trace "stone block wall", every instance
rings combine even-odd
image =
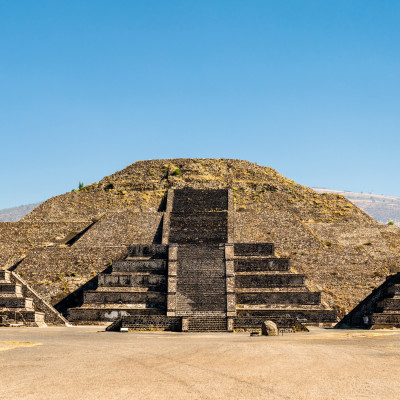
[[[189,188],[174,190],[174,198],[172,212],[178,212],[191,213],[221,211],[227,211],[229,205],[228,190],[210,189],[206,189],[202,190]]]
[[[274,243],[236,243],[234,246],[234,255],[238,257],[241,256],[274,256]]]
[[[262,259],[254,259],[248,258],[236,259],[234,260],[236,272],[241,272],[274,271],[290,271],[290,260],[287,258],[281,258],[269,257]]]
[[[189,214],[183,213],[172,213],[170,217],[170,230],[169,243],[225,243],[228,239],[228,212],[212,212],[210,213],[202,212]]]

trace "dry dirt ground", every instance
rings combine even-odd
[[[227,334],[192,334],[147,332],[129,333],[108,333],[101,327],[81,327],[55,328],[0,328],[0,399],[152,399],[297,399],[388,399],[393,400],[400,399],[400,331],[350,331],[314,328],[310,333],[288,334],[278,337],[251,337],[245,333]]]

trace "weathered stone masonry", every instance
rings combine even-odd
[[[400,272],[387,277],[384,283],[374,290],[337,324],[335,328],[360,328],[365,329],[396,328],[400,328]]]
[[[195,331],[224,331],[258,329],[263,318],[273,319],[283,326],[299,319],[308,323],[334,322],[336,318],[335,312],[322,308],[320,292],[309,292],[305,285],[305,276],[290,272],[289,260],[275,257],[273,243],[235,243],[232,219],[233,209],[233,196],[231,190],[217,189],[200,190],[185,188],[168,191],[166,210],[163,217],[161,244],[130,246],[126,259],[113,262],[111,273],[99,274],[97,290],[85,291],[83,306],[69,310],[69,319],[75,322],[99,322],[120,320],[117,325],[137,329],[150,328]]]
[[[22,324],[26,326],[43,327],[47,324],[58,325],[67,325],[68,321],[49,304],[20,277],[12,271],[6,270],[0,270],[0,316],[3,324]]]

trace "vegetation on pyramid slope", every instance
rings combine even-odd
[[[394,226],[382,226],[341,195],[317,193],[286,178],[274,170],[245,161],[225,159],[173,159],[163,160],[139,161],[118,172],[80,190],[51,198],[43,203],[18,223],[0,225],[1,266],[14,268],[54,305],[110,265],[112,260],[123,256],[127,245],[135,243],[150,243],[158,240],[167,190],[187,186],[195,188],[229,188],[233,189],[235,210],[233,217],[235,242],[274,242],[279,256],[291,257],[292,269],[308,275],[308,287],[323,292],[325,302],[343,315],[383,281],[389,272],[398,268],[400,261],[400,229]]]
[[[272,209],[289,210],[305,220],[324,222],[355,220],[373,222],[373,220],[341,195],[315,193],[312,189],[299,185],[281,175],[271,168],[261,166],[245,161],[225,159],[175,159],[173,160],[162,160],[140,161],[133,164],[121,171],[106,177],[99,182],[85,186],[82,190],[55,197],[45,202],[22,220],[27,221],[85,221],[100,218],[106,211],[126,209],[141,212],[154,212],[159,210],[161,200],[166,194],[167,189],[188,186],[195,188],[230,188],[234,190],[236,211],[267,211]]]

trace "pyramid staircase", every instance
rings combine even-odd
[[[97,322],[102,323],[112,321],[125,316],[131,315],[150,316],[165,315],[166,311],[167,253],[167,246],[161,245],[136,245],[128,248],[128,255],[125,260],[114,261],[110,272],[98,274],[98,286],[96,290],[84,291],[83,306],[68,309],[68,318],[71,322],[80,324]]]
[[[273,243],[234,243],[232,216],[233,212],[233,196],[231,191],[217,189],[201,190],[185,188],[168,191],[167,204],[163,221],[162,244],[135,245],[128,248],[128,257],[124,260],[114,261],[110,272],[99,274],[97,289],[85,291],[82,306],[69,309],[67,318],[74,323],[93,323],[116,322],[109,328],[180,330],[190,332],[215,332],[239,330],[260,330],[262,322],[268,319],[275,321],[281,329],[301,329],[301,321],[309,324],[332,323],[336,321],[336,311],[324,309],[321,303],[321,293],[307,290],[305,283],[305,275],[293,273],[290,269],[289,259],[276,257]]]
[[[336,325],[336,328],[361,328],[365,329],[400,328],[400,273],[388,276],[383,284],[377,288],[368,296],[362,301]]]
[[[12,280],[13,275],[11,271],[5,270],[0,270],[0,310],[1,324],[6,326],[13,325],[22,325],[34,327],[42,327],[46,326],[45,319],[45,313],[41,312],[35,311],[33,298],[25,297],[23,289],[23,285]]]
[[[276,258],[274,250],[274,245],[270,243],[257,243],[243,244],[235,243],[234,248],[235,284],[236,304],[236,316],[234,324],[236,330],[247,330],[258,327],[267,319],[278,320],[282,324],[284,320],[295,320],[309,324],[332,323],[336,321],[336,311],[325,309],[321,304],[321,293],[309,291],[305,283],[306,275],[292,272],[290,268],[290,260],[286,258]]]
[[[391,285],[386,292],[386,297],[378,302],[373,314],[370,316],[371,329],[386,328],[400,328],[400,278],[399,283]]]

